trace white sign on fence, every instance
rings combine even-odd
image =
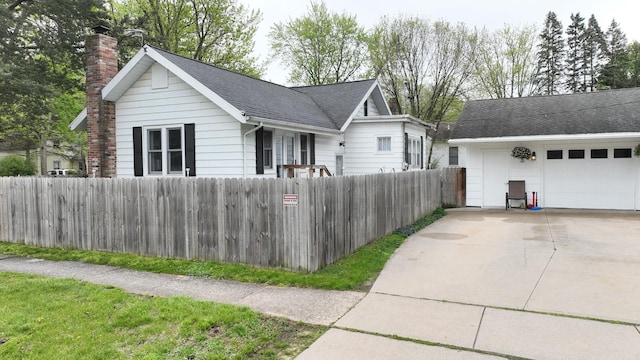
[[[290,205],[297,206],[298,204],[298,194],[283,194],[283,205],[288,206],[292,206]]]

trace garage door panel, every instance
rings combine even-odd
[[[546,207],[598,209],[635,209],[635,167],[632,159],[627,158],[617,159],[612,158],[613,151],[610,151],[610,159],[567,159],[545,160],[544,169],[544,191],[541,195],[541,199]],[[568,152],[564,150],[565,157]],[[586,150],[587,157],[590,152]]]

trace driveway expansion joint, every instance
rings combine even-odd
[[[554,250],[549,259],[545,265],[542,271],[526,301],[522,309],[522,310],[526,310],[527,307],[529,303],[540,283],[549,265],[553,259],[556,253],[555,244],[554,246]]]
[[[640,335],[640,327],[637,325],[633,327],[635,327],[635,328],[638,332]]]
[[[521,357],[508,354],[485,350],[450,344],[425,340],[416,339],[403,336],[380,333],[364,330],[340,326],[332,326],[330,328],[349,332],[381,337],[384,338],[408,342],[435,347],[445,348],[447,349],[491,356],[515,360],[535,360],[529,358]]]
[[[476,345],[480,331],[484,317],[487,308],[485,307],[484,307],[478,323],[478,327],[475,336],[474,341],[472,347],[474,349],[476,349]]]

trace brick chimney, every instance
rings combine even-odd
[[[93,28],[95,33],[86,37],[85,51],[87,127],[88,145],[88,162],[87,171],[89,176],[102,177],[116,177],[115,111],[115,103],[102,100],[101,92],[104,87],[116,74],[118,70],[117,57],[117,40],[105,34],[109,29],[103,26],[97,26]]]

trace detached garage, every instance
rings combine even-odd
[[[524,180],[529,201],[532,202],[532,193],[536,192],[541,207],[562,208],[640,210],[640,159],[635,154],[640,143],[640,88],[629,89],[577,94],[505,99],[470,101],[466,103],[449,143],[460,147],[466,156],[467,178],[467,206],[484,207],[503,207],[509,180]]]

